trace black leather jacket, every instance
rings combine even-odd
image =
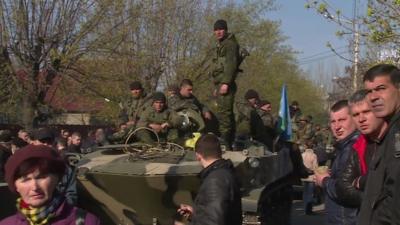
[[[194,203],[194,211],[191,223],[193,225],[242,225],[242,213],[240,188],[237,180],[234,174],[234,168],[231,160],[219,159],[201,171],[200,176],[202,182]]]
[[[353,150],[347,162],[345,167],[336,184],[337,196],[337,202],[346,207],[359,208],[361,205],[362,195],[366,181],[367,175],[362,175],[361,170],[359,155],[356,150]],[[370,149],[374,146],[370,144],[370,145],[366,146],[364,157],[367,166],[370,161],[372,157],[373,149]],[[359,188],[356,188],[355,183],[356,179],[359,185]],[[372,141],[367,141],[367,143]]]
[[[340,175],[342,174],[346,164],[350,156],[353,151],[352,147],[359,135],[358,131],[354,131],[353,133],[349,135],[344,139],[335,143],[336,156],[332,165],[331,172],[331,176],[324,179],[323,182],[323,188],[327,196],[325,199],[325,209],[327,213],[327,225],[354,225],[356,222],[356,218],[357,208],[349,207],[345,207],[339,204],[338,199],[338,192],[336,189],[336,184],[338,180]]]

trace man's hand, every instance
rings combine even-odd
[[[193,212],[193,208],[189,205],[183,204],[181,204],[179,209],[176,211],[181,215],[182,215],[187,219],[188,219],[192,216]]]
[[[211,113],[207,111],[208,112],[204,112],[203,115],[205,119],[210,120],[212,119],[212,117]]]
[[[127,125],[128,126],[132,126],[136,124],[136,121],[134,120],[130,120],[126,123]]]
[[[166,129],[166,128],[170,127],[169,123],[165,122],[166,123],[161,124],[161,129]]]
[[[329,172],[325,172],[323,173],[315,173],[315,181],[318,186],[322,187],[323,184],[322,183],[324,179],[324,178],[329,177],[330,177],[330,176]]]
[[[155,131],[157,132],[155,133],[159,133],[162,129],[161,125],[157,124],[149,124],[148,126]]]
[[[229,88],[228,84],[223,84],[220,86],[219,93],[220,95],[224,95],[228,93],[228,88]]]

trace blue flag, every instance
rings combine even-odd
[[[288,100],[287,96],[286,85],[283,85],[282,88],[280,104],[279,115],[277,127],[281,139],[287,141],[291,140],[292,136],[292,126],[291,122],[290,115]]]

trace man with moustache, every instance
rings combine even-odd
[[[369,165],[367,181],[363,200],[361,206],[358,222],[361,225],[372,225],[395,224],[399,223],[399,210],[398,206],[399,200],[399,192],[396,186],[398,186],[400,146],[400,116],[399,112],[400,106],[400,93],[399,89],[400,81],[400,71],[397,67],[387,64],[379,64],[369,69],[365,74],[363,80],[365,89],[369,91],[368,96],[373,112],[377,118],[383,118],[388,124],[385,133],[375,140],[373,145],[375,150],[372,154],[372,159]]]
[[[340,176],[336,184],[336,188],[338,196],[339,203],[344,206],[349,207],[359,208],[362,200],[362,193],[364,190],[367,174],[367,166],[372,158],[373,146],[373,140],[381,138],[387,127],[387,123],[381,118],[377,118],[374,114],[367,98],[368,90],[359,90],[352,95],[349,100],[350,109],[352,117],[357,127],[361,134],[353,146],[353,150],[344,170]],[[367,143],[371,143],[368,146]]]
[[[330,173],[328,171],[317,173],[315,173],[316,180],[316,184],[322,188],[326,194],[325,203],[325,208],[327,215],[326,225],[354,225],[356,222],[356,217],[357,209],[342,206],[337,203],[338,195],[337,196],[336,184],[343,170],[352,151],[352,146],[360,135],[356,129],[356,125],[351,117],[350,109],[347,100],[340,100],[331,107],[330,114],[330,126],[334,136],[336,138],[336,142],[334,146],[336,150],[336,156],[332,165]]]

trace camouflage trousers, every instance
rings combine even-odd
[[[154,143],[157,141],[157,137],[151,132],[148,130],[139,130],[136,135],[136,137],[138,141],[150,144]],[[172,142],[176,142],[178,138],[178,130],[176,129],[169,129],[166,131],[160,132],[157,134],[161,142],[167,142],[165,141]]]
[[[217,105],[216,110],[216,116],[218,120],[218,125],[219,135],[222,139],[228,150],[231,150],[235,134],[235,118],[233,109],[236,90],[236,84],[232,84],[229,88],[227,95],[217,95],[216,98]],[[219,85],[215,87],[218,92],[219,89]]]

